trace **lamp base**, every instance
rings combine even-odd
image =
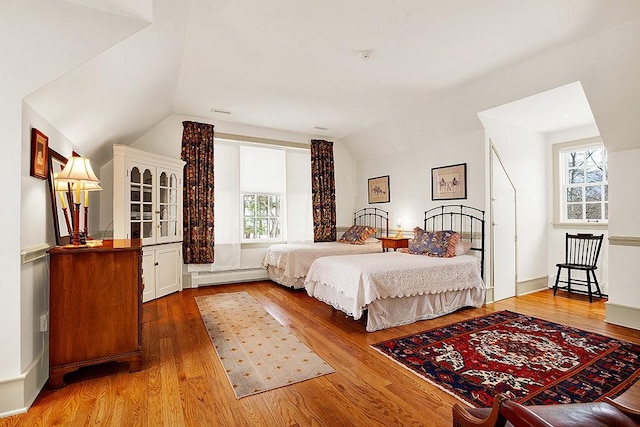
[[[76,249],[89,248],[90,246],[86,244],[83,244],[75,245],[72,243],[70,244],[69,244],[61,246],[61,248],[66,249]]]

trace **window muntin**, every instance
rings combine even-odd
[[[243,208],[243,216],[242,220],[243,228],[243,240],[265,240],[263,239],[275,240],[280,239],[282,226],[282,196],[279,194],[245,194],[242,195]]]
[[[608,218],[608,180],[607,153],[603,144],[569,148],[560,152],[561,165],[563,181],[562,188],[562,212],[563,220],[567,222],[606,222]]]

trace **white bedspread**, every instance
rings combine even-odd
[[[280,276],[277,281],[282,284],[290,286],[299,279],[304,279],[312,263],[318,258],[325,256],[370,253],[381,252],[382,247],[380,242],[365,243],[364,245],[358,245],[335,242],[318,242],[320,243],[297,244],[276,244],[269,247],[262,262],[263,268],[268,269],[273,266],[280,271]]]
[[[390,298],[410,297],[417,295],[432,294],[476,288],[484,290],[484,285],[480,272],[480,259],[472,255],[466,255],[449,258],[441,258],[392,252],[375,254],[342,256],[338,257],[331,256],[319,258],[311,265],[305,281],[305,288],[309,296],[316,297],[359,320],[366,306],[374,301]],[[325,291],[316,292],[316,286],[323,287]],[[325,292],[329,287],[336,292]]]

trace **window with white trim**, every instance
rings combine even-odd
[[[241,240],[247,242],[269,240],[280,240],[283,236],[283,209],[286,201],[284,196],[286,192],[286,151],[281,148],[242,144],[239,151],[240,157],[241,224],[242,230]]]
[[[607,151],[603,144],[599,143],[595,145],[577,146],[560,150],[559,156],[560,164],[561,190],[561,217],[564,222],[586,223],[591,222],[608,222],[608,180]]]
[[[243,240],[278,239],[281,237],[282,220],[281,199],[281,194],[249,194],[245,193],[242,195],[243,203],[243,216],[242,220],[243,228]]]

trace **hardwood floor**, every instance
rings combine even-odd
[[[365,332],[365,321],[355,321],[300,291],[291,291],[267,281],[186,290],[144,304],[143,367],[140,372],[128,373],[126,364],[115,363],[85,368],[66,376],[67,387],[57,390],[44,389],[26,414],[0,419],[0,426],[292,426],[451,426],[451,406],[458,400],[371,349],[369,344],[505,309],[569,325],[640,344],[640,331],[604,323],[604,302],[597,299],[590,305],[586,297],[560,292],[555,298],[550,290],[509,299],[477,309],[465,309],[444,317],[371,333]],[[336,373],[236,400],[210,342],[194,300],[195,296],[237,291],[247,291],[272,315],[334,368]]]

